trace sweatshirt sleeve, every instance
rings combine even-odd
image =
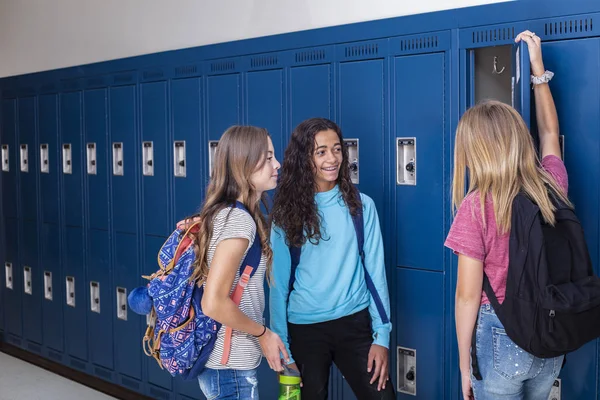
[[[389,321],[391,320],[389,294],[386,274],[384,252],[382,236],[376,208],[372,199],[364,194],[361,194],[363,205],[364,229],[364,247],[366,268],[372,279],[375,288],[380,298]],[[385,323],[382,319],[372,295],[369,307],[372,323],[374,344],[389,348],[390,334],[392,327],[391,321]]]
[[[290,363],[294,362],[290,349],[289,344],[287,321],[288,295],[289,291],[288,287],[291,269],[291,258],[288,247],[285,242],[285,237],[283,232],[277,227],[274,224],[271,231],[271,244],[273,252],[272,275],[272,282],[269,293],[270,322],[272,331],[279,335],[290,357]]]

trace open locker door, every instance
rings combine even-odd
[[[513,106],[522,116],[528,127],[531,128],[531,99],[530,78],[531,72],[529,54],[527,45],[523,40],[519,43],[514,45],[513,51],[512,66],[513,75],[512,79],[513,85],[512,91],[513,99]]]

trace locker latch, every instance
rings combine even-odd
[[[349,170],[352,183],[359,184],[359,139],[344,139],[344,145],[347,147],[348,151]]]
[[[117,143],[113,143],[113,175],[118,176],[123,176],[124,172],[123,149],[123,143],[119,142]]]
[[[397,185],[416,185],[417,164],[416,163],[416,138],[412,137],[413,138],[397,138],[396,141],[397,146],[396,159],[397,166],[396,167]]]
[[[70,307],[75,307],[75,278],[71,276],[67,276],[66,279],[66,299],[67,305],[72,306]]]
[[[63,170],[64,174],[72,174],[72,153],[71,144],[63,144]]]
[[[9,172],[9,145],[4,144],[3,146],[2,144],[2,171],[5,172]]]
[[[21,144],[20,147],[20,166],[21,172],[28,172],[28,145],[26,144]]]
[[[397,346],[397,384],[398,392],[410,395],[416,396],[417,381],[416,358],[416,350]]]
[[[174,141],[174,173],[175,177],[186,177],[186,152],[185,141]]]
[[[548,399],[551,400],[561,400],[562,383],[560,378],[556,378],[554,382],[549,396]]]
[[[97,163],[96,144],[94,143],[88,143],[87,146],[87,171],[89,175],[96,175],[97,173]]]
[[[143,176],[154,176],[153,148],[153,141],[144,141],[143,144]]]
[[[24,290],[25,294],[32,295],[32,274],[31,267],[25,266],[24,269]]]
[[[91,311],[93,312],[100,313],[100,296],[99,283],[94,281],[93,281],[91,282],[90,283],[90,297]]]
[[[48,300],[52,301],[53,297],[52,288],[52,273],[48,271],[44,271],[44,296],[46,300]]]
[[[213,176],[212,175],[213,167],[216,154],[216,152],[218,145],[218,141],[209,141],[208,146],[209,144],[209,177]]]
[[[12,263],[6,261],[5,266],[5,270],[6,288],[13,290],[13,278]]]
[[[41,173],[49,173],[49,145],[47,144],[41,144],[40,147],[40,165]]]
[[[117,287],[117,315],[118,319],[125,320],[126,322],[127,318],[127,288]]]

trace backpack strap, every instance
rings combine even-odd
[[[243,293],[251,278],[256,272],[260,263],[262,252],[262,246],[260,238],[257,232],[253,243],[241,264],[239,271],[240,278],[231,296],[233,302],[239,307],[243,294]],[[229,359],[231,348],[231,343],[233,331],[231,327],[226,327],[223,354],[221,360],[221,365],[226,365]],[[237,202],[235,207],[248,212],[241,202]]]
[[[389,318],[386,313],[383,303],[376,289],[372,279],[366,268],[364,245],[364,221],[362,209],[362,202],[360,196],[360,192],[358,192],[358,197],[361,208],[356,216],[351,216],[355,230],[360,258],[363,269],[368,290],[373,298],[380,317],[384,323],[389,323]],[[289,297],[293,289],[293,285],[295,281],[295,273],[300,260],[301,248],[290,246],[289,248],[291,260],[291,267],[289,283],[288,301],[289,303]]]

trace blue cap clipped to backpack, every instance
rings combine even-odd
[[[148,293],[148,288],[144,286],[133,289],[128,296],[129,308],[134,312],[141,315],[146,315],[150,313],[152,309],[153,304],[152,299]]]

